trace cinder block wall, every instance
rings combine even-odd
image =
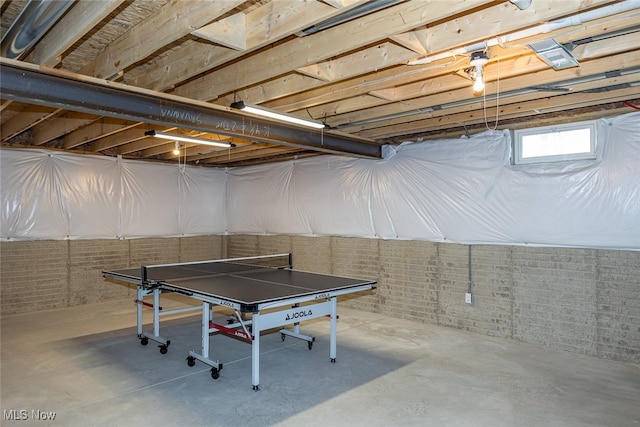
[[[341,300],[341,305],[416,321],[458,328],[481,334],[520,341],[591,356],[640,364],[640,252],[603,250],[493,246],[473,246],[471,270],[474,300],[472,305],[465,304],[464,296],[469,283],[468,246],[439,243],[334,237],[272,236],[232,235],[158,239],[0,242],[0,303],[2,315],[98,302],[106,300],[134,296],[134,288],[114,285],[101,278],[103,269],[137,267],[143,264],[193,261],[205,259],[292,252],[296,269],[356,277],[371,278],[378,281],[378,291],[366,296]]]
[[[3,315],[92,303],[135,295],[135,288],[115,285],[102,279],[102,270],[138,267],[144,264],[151,264],[192,261],[224,257],[226,252],[226,238],[221,236],[204,236],[200,237],[149,239],[119,240],[20,241],[0,243],[0,295],[1,311]]]
[[[640,364],[640,252],[583,249],[544,248],[497,246],[471,246],[472,305],[464,303],[469,283],[469,246],[457,244],[334,237],[266,236],[228,236],[228,253],[230,257],[292,251],[295,269],[375,279],[379,282],[375,294],[343,301],[342,305],[426,323],[433,323],[500,338],[515,340],[590,356]]]

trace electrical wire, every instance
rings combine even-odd
[[[637,106],[628,101],[623,101],[623,104],[631,108],[638,110],[640,110],[640,106]]]
[[[186,145],[184,145],[184,158],[182,164],[181,163],[181,154],[179,150],[178,159],[178,168],[181,173],[184,174],[186,170],[186,161],[187,156],[186,149]]]
[[[496,90],[496,112],[495,123],[493,127],[494,128],[490,128],[488,123],[486,107],[486,87],[483,91],[483,110],[485,125],[488,130],[496,130],[498,125],[499,119],[499,99],[500,91],[500,77],[499,60],[496,60],[497,69]]]

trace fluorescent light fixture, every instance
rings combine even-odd
[[[249,104],[242,101],[231,103],[231,108],[239,109],[251,113],[278,120],[313,128],[320,129],[325,128],[325,124],[317,121],[304,119],[291,115],[285,113],[277,112],[273,110],[266,109]]]
[[[556,70],[577,66],[579,65],[578,61],[573,57],[569,50],[552,38],[529,44],[529,47],[535,52],[537,56],[550,66]]]
[[[202,138],[192,137],[167,133],[162,132],[153,130],[145,131],[145,135],[169,140],[206,145],[228,148],[236,146],[232,143],[220,142]]]

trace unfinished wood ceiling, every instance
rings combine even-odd
[[[459,136],[489,129],[517,128],[596,118],[630,112],[640,103],[640,0],[515,0],[507,1],[455,0],[222,0],[218,1],[116,0],[55,1],[59,10],[48,28],[42,9],[48,1],[8,0],[2,1],[2,73],[23,69],[33,71],[44,93],[33,93],[30,84],[2,79],[1,130],[2,146],[33,147],[175,162],[174,142],[144,135],[149,130],[195,135],[208,139],[231,142],[236,147],[218,148],[192,143],[180,143],[182,161],[214,166],[237,166],[284,160],[333,152],[378,157],[383,144]],[[327,128],[317,131],[290,129],[276,121],[266,137],[238,130],[234,126],[198,126],[189,111],[193,106],[201,115],[252,123],[253,117],[230,107],[231,102],[240,101],[326,123]],[[126,94],[145,97],[160,106],[172,102],[173,114],[144,121],[144,110],[122,115],[112,111],[114,97],[134,110],[141,107]],[[488,59],[481,70],[486,84],[484,93],[474,94],[472,79],[476,70],[472,57],[484,53]],[[67,101],[65,95],[82,82],[90,85],[76,90],[92,102],[80,106]],[[47,80],[62,76],[72,89],[63,89]],[[123,92],[106,93],[115,87]]]

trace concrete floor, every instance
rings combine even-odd
[[[302,331],[317,336],[311,352],[305,343],[288,337],[283,343],[277,333],[263,336],[261,343],[261,392],[252,392],[250,345],[224,336],[212,336],[212,356],[225,363],[219,380],[212,380],[208,367],[200,362],[189,368],[185,361],[188,350],[199,347],[200,318],[192,315],[163,321],[162,335],[172,339],[168,354],[162,355],[155,345],[141,346],[135,335],[135,308],[130,299],[91,305],[3,317],[1,321],[1,425],[106,426],[390,426],[640,426],[640,366],[602,360],[567,353],[544,350],[530,345],[485,337],[449,328],[427,325],[339,307],[337,364],[329,363],[328,321],[323,319],[303,326]],[[55,422],[33,421],[34,411],[55,412]],[[27,421],[6,420],[13,416]]]

